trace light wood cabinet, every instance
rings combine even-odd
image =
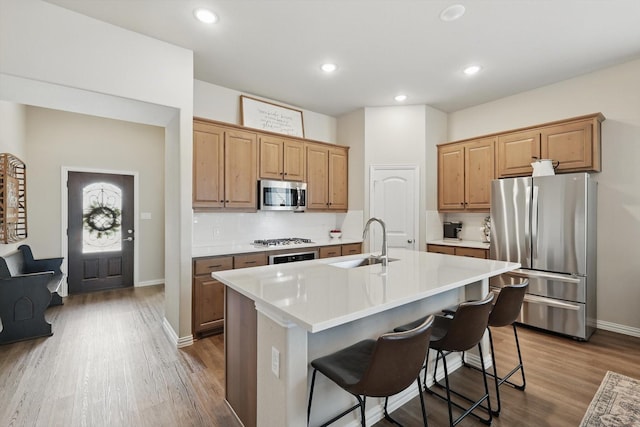
[[[352,244],[343,244],[341,248],[341,252],[342,256],[358,254],[362,253],[362,244],[360,243],[354,243]]]
[[[594,171],[600,171],[601,167],[600,154],[600,130],[599,121],[595,118],[587,120],[573,122],[546,127],[541,130],[541,154],[542,158],[557,160],[559,164],[556,171],[561,172],[581,171],[585,170]]]
[[[498,177],[519,176],[524,176],[533,174],[531,164],[533,160],[540,157],[540,132],[537,130],[530,131],[516,132],[498,136],[497,143]]]
[[[340,245],[334,245],[332,246],[324,246],[319,248],[319,258],[323,258],[338,257],[342,255],[342,246]]]
[[[427,244],[427,250],[428,252],[470,257],[488,259],[489,257],[489,249],[476,248],[453,246],[441,245]]]
[[[285,138],[281,138],[267,135],[260,135],[259,140],[260,151],[259,160],[259,175],[261,179],[285,180],[294,181],[304,181],[305,177],[304,144],[303,142]]]
[[[233,258],[228,256],[221,257],[211,257],[196,259],[193,262],[193,286],[192,307],[193,331],[197,337],[205,333],[222,331],[224,324],[224,285],[211,277],[211,273],[217,271],[230,270],[233,265]]]
[[[479,211],[488,211],[490,207],[490,194],[491,182],[495,176],[495,139],[491,137],[459,143],[438,145],[438,210],[443,211],[458,211],[462,210]]]
[[[605,119],[601,113],[546,124],[523,130],[498,135],[497,146],[497,177],[528,176],[532,175],[531,162],[537,159],[549,159],[559,162],[556,172],[599,172],[601,168],[601,122]]]
[[[306,144],[307,168],[307,209],[314,210],[331,210],[346,211],[348,207],[348,148],[336,146],[330,147],[318,144]]]
[[[193,205],[194,209],[209,208],[223,208],[239,210],[257,210],[257,193],[256,189],[257,175],[257,134],[232,128],[227,128],[203,121],[194,120],[193,153]]]
[[[219,256],[193,259],[193,284],[192,307],[193,331],[197,337],[212,333],[222,332],[224,327],[224,317],[225,285],[211,277],[212,272],[266,265],[267,257],[265,252],[260,252],[231,256]]]
[[[267,264],[267,255],[263,252],[258,253],[254,253],[239,255],[234,256],[234,269],[247,268],[249,267],[262,266]]]

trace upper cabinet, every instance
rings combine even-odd
[[[505,134],[497,136],[497,149],[498,177],[517,176],[524,176],[532,174],[532,168],[531,164],[535,159],[540,158],[540,134],[539,130],[532,130]]]
[[[559,163],[556,172],[599,172],[601,168],[601,142],[600,138],[601,130],[601,122],[605,119],[601,113],[589,115],[539,126],[525,130],[498,135],[498,148],[497,153],[498,177],[525,176],[533,174],[530,163],[537,159],[550,159]]]
[[[463,210],[476,211],[488,211],[490,207],[490,192],[491,182],[495,176],[495,138],[491,137],[475,140],[471,140],[461,143],[447,144],[438,146],[438,210],[443,211],[459,211]]]
[[[193,207],[197,209],[220,208],[242,210],[257,210],[257,134],[233,128],[227,128],[204,121],[194,120],[193,129]]]
[[[524,176],[531,176],[533,171],[530,164],[537,159],[552,159],[557,166],[556,173],[575,172],[599,172],[601,168],[601,122],[605,119],[601,113],[588,115],[472,139],[444,144],[438,146],[438,211],[489,211],[491,181],[496,178]]]
[[[267,135],[260,135],[259,140],[260,153],[259,158],[259,178],[264,179],[298,181],[304,181],[305,178],[304,143],[300,141]]]
[[[316,210],[333,210],[346,211],[348,207],[348,148],[340,146],[330,146],[318,144],[306,143],[307,170],[307,209]]]

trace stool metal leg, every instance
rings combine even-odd
[[[446,396],[440,394],[430,389],[426,389],[427,392],[443,400],[447,401],[450,422],[450,426],[453,427],[459,423],[468,415],[472,415],[483,423],[489,425],[492,423],[492,412],[489,398],[488,383],[486,378],[487,374],[483,363],[482,369],[484,393],[480,399],[474,400],[456,391],[451,389],[449,382],[448,372],[446,360],[446,356],[443,351],[438,350],[436,361],[436,366],[438,358],[442,358],[444,371],[445,381]],[[452,394],[473,404],[470,407],[466,408],[457,403],[452,400]],[[488,418],[483,418],[472,412],[479,407],[488,412]],[[452,408],[454,406],[464,413],[454,420]],[[478,344],[480,359],[484,361],[481,344]],[[434,382],[435,386],[443,387],[440,383]],[[481,404],[486,400],[487,406]]]
[[[308,406],[307,415],[307,426],[309,425],[310,417],[311,406],[314,388],[317,371],[316,369],[313,370],[312,379],[310,393]]]

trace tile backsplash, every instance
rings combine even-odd
[[[461,238],[462,240],[477,241],[483,241],[484,235],[484,220],[490,213],[449,213],[445,215],[445,221],[460,221],[463,223],[462,227]]]
[[[330,230],[335,228],[342,229],[343,237],[354,238],[361,237],[363,222],[363,211],[350,211],[346,213],[318,213],[306,212],[302,213],[284,212],[228,213],[208,213],[198,212],[193,214],[193,236],[192,241],[194,246],[204,246],[234,243],[249,243],[256,239],[296,237],[315,239],[326,239]]]

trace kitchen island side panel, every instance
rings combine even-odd
[[[226,286],[225,295],[225,399],[245,427],[255,427],[256,423],[257,403],[256,405],[257,387],[257,314],[254,301]]]

